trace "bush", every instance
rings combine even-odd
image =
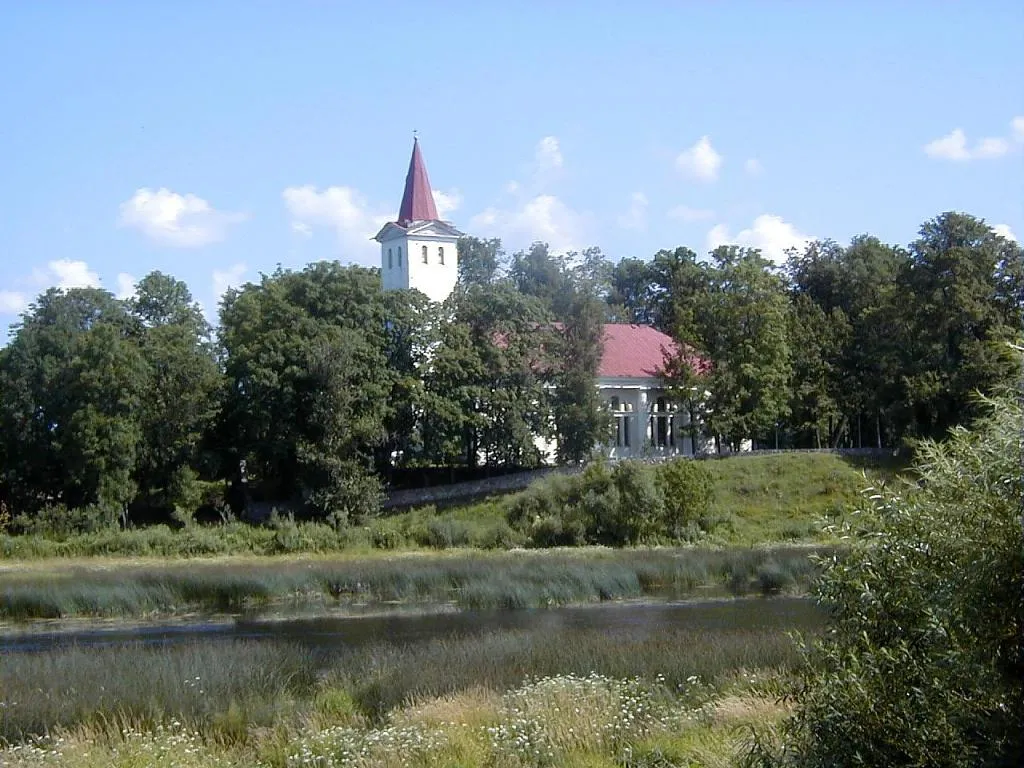
[[[513,528],[527,535],[534,546],[562,546],[587,543],[614,546],[634,545],[642,541],[700,539],[712,526],[709,510],[712,484],[710,472],[694,462],[680,460],[652,467],[630,460],[610,466],[602,461],[593,463],[577,476],[556,475],[546,478],[505,502],[506,517]]]
[[[116,527],[119,514],[117,510],[107,506],[91,505],[81,508],[69,509],[61,504],[45,506],[33,515],[18,515],[13,522],[13,527],[23,534],[51,537],[60,541],[76,534],[92,533]]]
[[[713,495],[713,479],[707,468],[695,461],[683,459],[677,459],[660,466],[656,477],[664,499],[664,527],[670,536],[677,539],[688,538],[693,530],[709,531],[711,526],[708,515]]]
[[[1022,500],[1020,406],[1008,398],[990,403],[992,414],[970,431],[958,428],[945,443],[922,442],[916,452],[921,486],[875,494],[856,527],[848,523],[842,532],[855,542],[848,555],[828,558],[818,597],[832,612],[832,630],[805,648],[807,663],[796,691],[797,714],[781,730],[781,743],[762,742],[751,754],[749,764],[817,767],[852,764],[867,766],[1015,766],[1024,749],[1024,551],[1021,523]]]

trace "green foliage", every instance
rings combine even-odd
[[[809,558],[814,549],[792,548],[569,552],[469,552],[398,556],[373,553],[343,558],[282,558],[259,562],[252,558],[142,564],[126,563],[98,569],[82,568],[80,562],[0,573],[0,619],[175,615],[197,611],[234,611],[275,604],[377,602],[451,603],[466,609],[521,608],[657,595],[664,597],[688,597],[698,588],[723,590],[730,585],[742,585],[732,591],[744,593],[765,563],[774,562],[789,575],[795,588],[806,589],[818,572]],[[237,531],[192,527],[175,533],[164,527],[138,539],[130,532],[108,535],[104,531],[89,536],[91,554],[151,556],[169,550],[184,558],[240,552]],[[296,523],[284,518],[249,541],[258,555],[283,554],[302,549],[332,553],[351,543],[352,529],[340,532],[323,524]],[[375,520],[368,533],[377,549],[400,550],[409,541],[398,520]],[[69,556],[72,548],[49,540],[48,556]]]
[[[752,758],[768,764],[814,766],[853,764],[868,766],[1007,766],[1016,764],[1024,746],[1020,725],[1024,720],[1024,534],[1021,523],[1022,495],[1020,424],[1024,416],[1019,403],[1003,398],[985,403],[990,412],[972,431],[957,429],[944,444],[926,441],[919,446],[919,486],[878,493],[850,534],[855,534],[851,552],[828,560],[818,594],[833,616],[829,633],[807,647],[807,664],[796,692],[797,713],[782,731],[781,746],[763,746]]]
[[[669,536],[676,539],[689,538],[694,528],[707,531],[712,529],[713,524],[708,515],[713,495],[713,481],[711,473],[704,465],[696,462],[681,460],[676,460],[667,463],[658,469],[657,480],[662,493],[664,509],[665,528]]]
[[[623,546],[662,539],[698,538],[708,532],[708,510],[711,498],[710,476],[706,469],[687,460],[678,460],[659,465],[649,466],[630,461],[618,462],[613,467],[601,462],[593,462],[575,476],[554,475],[532,485],[529,489],[508,499],[505,504],[507,518],[513,527],[528,534],[534,546],[563,546],[587,543],[614,546]]]
[[[368,269],[319,262],[299,272],[281,270],[226,296],[221,312],[222,338],[227,355],[226,370],[229,383],[221,432],[273,499],[301,499],[323,518],[331,514],[341,524],[377,511],[377,481],[368,474],[373,450],[384,441],[393,371],[387,365],[384,309],[378,274]]]

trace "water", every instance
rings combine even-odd
[[[239,618],[232,621],[196,621],[167,625],[92,627],[66,625],[41,631],[25,630],[0,636],[0,655],[51,650],[66,647],[103,647],[140,644],[163,646],[205,640],[289,641],[317,650],[352,648],[376,643],[415,644],[437,639],[511,630],[565,632],[567,637],[580,630],[601,630],[613,634],[626,631],[633,637],[686,628],[710,632],[741,629],[754,631],[814,629],[822,625],[825,613],[808,598],[778,597],[670,602],[643,601],[509,611],[505,610],[452,612],[444,610],[298,618]]]

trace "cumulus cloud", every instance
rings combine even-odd
[[[390,214],[373,212],[362,194],[352,187],[344,186],[331,186],[321,190],[311,185],[286,188],[281,195],[291,218],[293,230],[306,236],[312,236],[315,227],[325,227],[333,230],[346,253],[355,261],[369,264],[378,253],[378,246],[370,239],[391,218]]]
[[[193,194],[179,194],[166,188],[157,189],[139,188],[133,196],[121,204],[119,222],[121,226],[137,229],[154,242],[175,247],[189,248],[202,246],[225,239],[229,226],[245,219],[245,214],[217,210],[207,201]]]
[[[629,207],[617,219],[619,226],[627,229],[642,230],[646,229],[647,223],[647,218],[648,200],[645,194],[641,192],[635,192],[631,195]]]
[[[1011,151],[1013,142],[1024,143],[1024,116],[1012,118],[1010,126],[1011,130],[1009,137],[998,136],[982,138],[971,145],[965,132],[960,128],[955,128],[948,134],[928,142],[923,148],[925,153],[933,158],[959,162],[982,159],[991,159],[1004,156]]]
[[[559,140],[554,136],[546,136],[539,141],[535,152],[535,162],[537,170],[543,174],[563,168],[564,159],[561,152]]]
[[[515,247],[524,246],[536,240],[546,241],[554,252],[561,252],[579,249],[583,230],[584,217],[573,210],[557,197],[549,194],[541,194],[527,200],[517,207],[509,209],[488,208],[471,219],[471,230],[489,236],[498,236]]]
[[[721,245],[735,245],[759,249],[764,257],[778,263],[785,261],[787,249],[803,247],[815,237],[799,232],[794,225],[783,220],[779,215],[763,214],[755,219],[751,226],[732,235],[724,224],[718,224],[709,231],[707,237],[707,246],[710,251]]]
[[[16,291],[2,290],[0,293],[0,314],[17,314],[22,312],[28,307],[29,303],[28,297],[25,293]]]
[[[677,205],[670,209],[667,214],[669,218],[676,219],[687,222],[706,220],[714,217],[715,213],[710,209],[695,208],[685,205]]]
[[[708,136],[704,135],[695,144],[681,152],[676,158],[676,168],[685,175],[700,181],[714,181],[717,177],[724,158],[714,149]]]
[[[1014,242],[1019,242],[1015,234],[1009,225],[1005,224],[1000,224],[993,226],[995,233],[1005,238]]]
[[[432,194],[437,210],[438,215],[442,220],[446,219],[447,215],[458,209],[461,204],[462,200],[460,193],[456,190],[445,192],[438,190],[432,190]]]
[[[32,279],[35,284],[43,288],[54,287],[64,290],[75,288],[100,287],[100,279],[97,273],[91,269],[85,261],[62,259],[48,262],[45,268],[37,268],[33,270]]]
[[[574,209],[551,191],[551,184],[565,165],[559,141],[556,136],[546,136],[539,140],[527,168],[527,178],[524,184],[514,180],[503,185],[504,200],[499,204],[490,206],[471,218],[466,226],[471,233],[488,237],[500,237],[509,249],[524,247],[537,240],[547,242],[553,251],[562,252],[579,249],[587,228],[588,216]],[[630,222],[639,223],[647,202],[642,193],[635,193],[631,199],[631,207],[626,216],[635,211],[639,215]]]
[[[1024,143],[1024,116],[1016,116],[1011,122],[1012,133],[1015,141]]]
[[[6,289],[0,292],[0,314],[18,313],[27,309],[36,295],[52,287],[64,290],[79,288],[100,287],[101,282],[98,274],[84,260],[57,259],[47,262],[44,266],[35,268],[25,277],[14,282],[24,288],[16,290]]]

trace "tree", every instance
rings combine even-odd
[[[557,441],[557,458],[560,463],[570,462],[577,463],[589,458],[596,445],[606,443],[609,432],[609,418],[597,388],[597,378],[603,350],[604,304],[597,295],[592,281],[581,281],[573,286],[569,299],[567,314],[555,347],[557,363],[554,374],[553,414]]]
[[[858,527],[841,531],[851,550],[829,558],[818,591],[819,600],[829,609],[830,629],[803,648],[806,658],[795,693],[796,715],[782,727],[780,744],[762,743],[750,756],[749,764],[811,767],[842,765],[880,766],[1017,766],[1024,749],[1024,570],[1024,534],[1020,522],[1022,494],[1020,425],[1024,415],[1011,392],[977,404],[988,413],[970,430],[958,426],[943,444],[926,439],[919,447],[918,484],[874,493]]]
[[[409,466],[422,458],[424,453],[423,416],[427,406],[427,396],[424,381],[431,353],[437,346],[441,315],[440,307],[418,290],[387,291],[383,296],[385,314],[388,319],[385,324],[385,350],[390,378],[390,393],[386,399],[385,438],[377,451],[377,471],[381,474],[389,474],[394,466]]]
[[[819,448],[823,445],[822,434],[826,435],[824,445],[835,448],[846,424],[841,408],[842,360],[847,348],[850,331],[846,315],[839,308],[827,313],[806,294],[797,294],[790,305],[788,334],[790,341],[793,371],[789,424],[799,432],[813,434],[813,447]]]
[[[534,242],[527,251],[520,251],[514,254],[509,267],[508,276],[514,286],[522,295],[537,298],[545,308],[559,316],[556,306],[570,282],[568,271],[569,266],[565,257],[552,255],[547,244],[542,242]]]
[[[376,511],[379,499],[376,476],[371,473],[374,450],[385,441],[392,379],[386,356],[385,314],[378,272],[359,267],[343,267],[335,262],[319,262],[297,272],[281,270],[226,295],[220,316],[229,385],[222,430],[228,434],[234,461],[244,459],[268,497],[306,503],[314,513],[341,521]]]
[[[133,474],[141,436],[138,411],[147,386],[147,369],[131,334],[132,326],[122,303],[102,289],[47,290],[27,311],[0,363],[0,440],[3,444],[3,472],[0,489],[19,513],[32,515],[45,506],[59,504],[69,508],[93,506],[100,509],[102,519],[108,522],[124,514],[135,493]]]
[[[692,310],[676,312],[677,322],[682,329],[691,321],[694,332],[676,331],[677,340],[686,345],[694,337],[697,347],[709,360],[712,367],[708,376],[710,395],[708,422],[713,432],[724,437],[735,450],[743,439],[769,436],[788,411],[788,390],[791,377],[791,354],[787,331],[788,304],[782,281],[758,251],[723,245],[711,254],[713,262],[706,270],[706,292],[695,297]]]
[[[649,267],[651,283],[648,300],[650,320],[654,326],[666,333],[678,334],[683,341],[692,341],[696,330],[695,308],[707,291],[707,274],[702,265],[698,263],[696,253],[688,248],[677,248],[671,251],[662,250],[655,254]]]
[[[1022,251],[999,236],[983,221],[961,213],[944,213],[921,226],[919,238],[910,246],[911,261],[901,277],[901,288],[913,298],[911,315],[905,321],[908,328],[906,371],[907,398],[912,405],[912,428],[916,434],[935,437],[943,434],[952,426],[971,419],[974,391],[988,392],[1015,379],[1020,361],[1009,354],[1005,342],[1021,337],[1019,303],[1015,302],[1014,271],[1019,274]]]
[[[142,434],[135,476],[140,489],[160,505],[192,513],[199,503],[196,466],[202,441],[217,417],[222,380],[210,331],[198,304],[194,302],[186,284],[160,272],[153,272],[138,282],[135,295],[128,303],[128,314],[139,323],[134,333],[148,372],[146,392],[140,403],[139,421]]]
[[[648,325],[653,324],[656,317],[653,304],[651,265],[645,260],[634,258],[623,258],[611,269],[609,294],[607,300],[611,321]]]
[[[464,287],[486,285],[492,283],[497,279],[498,271],[504,260],[504,253],[500,239],[481,239],[469,236],[459,238],[458,247],[458,283]]]
[[[552,431],[549,393],[546,387],[551,375],[550,355],[555,341],[549,314],[537,298],[522,295],[511,286],[498,284],[474,289],[457,298],[454,309],[453,323],[464,326],[466,331],[450,332],[445,339],[458,345],[443,351],[447,378],[435,378],[432,388],[436,397],[442,394],[438,387],[441,382],[472,401],[472,410],[464,414],[460,424],[475,431],[466,437],[489,465],[532,466],[539,463],[541,456],[534,439],[549,437]],[[449,365],[456,360],[467,363],[465,376],[460,376]]]

